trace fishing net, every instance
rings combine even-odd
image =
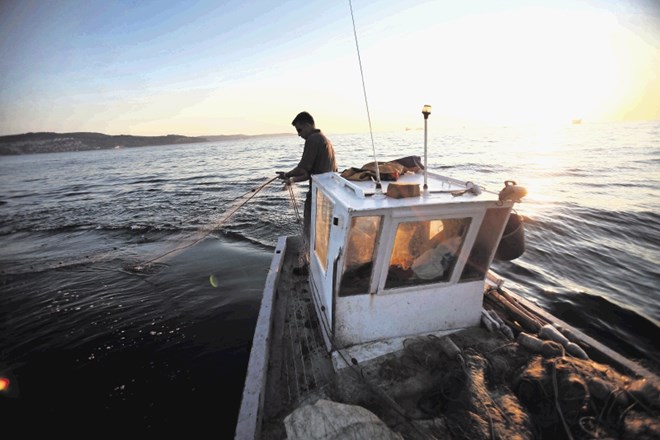
[[[409,438],[494,439],[582,439],[599,438],[622,439],[660,439],[660,389],[657,384],[620,373],[605,365],[593,361],[551,352],[544,354],[531,352],[516,342],[493,336],[481,327],[452,334],[449,346],[446,338],[426,337],[408,340],[402,353],[388,355],[384,361],[361,363],[361,376],[342,379],[340,400],[368,407],[394,430]],[[387,390],[387,398],[375,390]]]
[[[233,202],[218,218],[197,230],[192,234],[178,241],[167,251],[153,258],[144,261],[126,265],[122,268],[127,272],[137,274],[141,273],[150,274],[157,272],[158,268],[163,266],[163,263],[183,251],[197,244],[206,238],[214,231],[220,228],[241,208],[250,201],[262,190],[269,184],[274,181],[277,177],[273,177],[268,179],[256,188],[252,189],[240,196],[236,198]]]

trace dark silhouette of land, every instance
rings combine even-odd
[[[257,137],[293,135],[291,134],[277,134],[252,136],[239,134],[235,135],[220,135],[192,137],[172,134],[160,136],[107,135],[102,133],[90,132],[61,133],[44,132],[33,132],[23,134],[0,136],[0,155],[12,155],[42,153],[80,151],[151,146],[229,141]]]

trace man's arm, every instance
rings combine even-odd
[[[285,173],[285,177],[289,178],[292,182],[296,182],[305,181],[309,179],[310,175],[308,171],[300,166],[296,166],[296,167],[287,173]]]
[[[310,176],[308,171],[303,168],[297,165],[295,168],[288,172],[277,172],[279,178],[285,180],[289,180],[292,182],[297,182],[304,181],[308,180]]]
[[[318,145],[319,139],[323,142],[323,138],[318,136],[312,136],[305,141],[303,153],[301,158],[297,166],[288,172],[284,173],[279,172],[279,177],[285,180],[288,180],[292,182],[298,182],[308,180],[310,177],[310,173],[307,168],[311,169],[315,158],[318,153]]]

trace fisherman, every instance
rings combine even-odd
[[[311,176],[315,174],[319,174],[327,172],[336,172],[337,168],[333,146],[331,142],[321,131],[315,127],[315,122],[312,116],[304,110],[293,119],[292,124],[301,138],[305,139],[304,149],[300,160],[297,166],[288,172],[277,172],[279,178],[285,180],[285,185],[289,185],[294,182],[309,181],[309,189],[306,195],[304,207],[304,221],[303,230],[305,238],[309,239],[310,229],[311,207]]]

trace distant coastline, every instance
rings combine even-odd
[[[217,135],[192,137],[172,134],[160,136],[107,135],[102,133],[90,132],[59,133],[48,132],[33,132],[23,134],[0,136],[0,155],[14,155],[44,153],[82,151],[166,145],[229,141],[259,137],[282,136],[293,136],[293,134],[233,135]]]

